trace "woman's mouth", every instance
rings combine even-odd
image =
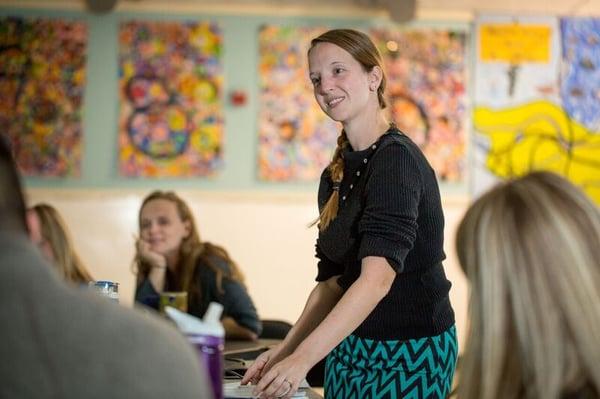
[[[326,101],[328,108],[333,108],[339,104],[344,98],[342,97],[336,97],[332,99]]]

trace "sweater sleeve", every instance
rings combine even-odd
[[[139,303],[154,309],[159,309],[160,294],[156,291],[147,276],[136,288],[135,297],[135,301]]]
[[[255,306],[246,289],[243,285],[236,281],[225,278],[223,280],[223,286],[224,294],[222,299],[222,303],[224,307],[224,315],[232,317],[238,324],[252,331],[258,335],[260,335],[262,328]]]
[[[239,282],[224,276],[222,280],[222,292],[219,292],[216,285],[216,275],[214,271],[208,267],[204,267],[204,278],[210,278],[210,290],[216,294],[218,300],[223,306],[223,316],[227,316],[232,318],[240,325],[252,331],[258,335],[261,333],[262,327],[256,308],[245,286]],[[225,260],[216,257],[212,259],[214,265],[222,269],[225,274],[229,274],[230,266]]]
[[[422,188],[422,177],[417,161],[407,148],[400,144],[393,143],[381,149],[371,161],[371,173],[365,186],[365,209],[358,228],[361,239],[358,257],[360,259],[369,256],[385,257],[393,268],[399,273],[403,271],[405,258],[413,246],[416,238],[418,209]]]

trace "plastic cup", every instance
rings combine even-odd
[[[164,292],[160,294],[159,307],[159,311],[164,314],[164,310],[166,306],[170,306],[175,308],[183,312],[187,312],[188,306],[188,296],[187,292]]]

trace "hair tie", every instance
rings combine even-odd
[[[332,187],[333,191],[339,191],[340,186],[340,182],[333,182],[333,186]]]

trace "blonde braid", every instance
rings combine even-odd
[[[312,226],[318,222],[318,227],[320,231],[324,231],[337,216],[339,199],[339,186],[343,178],[344,170],[344,160],[342,154],[349,144],[347,136],[343,129],[337,140],[337,146],[331,162],[328,167],[330,173],[330,177],[333,183],[333,190],[330,196],[317,219],[310,225]]]

